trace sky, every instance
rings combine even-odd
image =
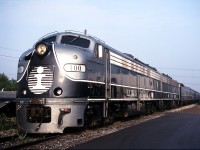
[[[16,79],[17,73],[17,67],[18,59],[23,52],[32,47],[39,38],[48,33],[56,31],[62,32],[66,30],[73,30],[82,32],[86,29],[88,34],[98,37],[110,46],[122,52],[131,54],[145,63],[156,68],[159,72],[167,74],[179,82],[199,92],[200,92],[200,4],[200,0],[72,0],[0,0],[0,61],[0,73],[4,73],[11,79]]]

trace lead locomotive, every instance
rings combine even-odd
[[[62,133],[65,128],[70,127],[92,126],[101,123],[109,122],[116,117],[125,117],[138,113],[152,111],[163,108],[176,106],[184,103],[196,101],[199,97],[199,93],[177,82],[167,75],[159,73],[156,69],[140,61],[129,54],[124,54],[114,49],[107,45],[102,41],[89,35],[67,31],[62,33],[54,33],[41,38],[31,49],[22,54],[19,60],[18,66],[17,83],[18,81],[16,114],[18,127],[23,130],[29,133]]]

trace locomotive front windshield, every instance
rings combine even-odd
[[[82,38],[79,37],[81,36],[77,36],[65,35],[67,36],[62,36],[61,43],[61,44],[65,44],[72,45],[84,48],[88,48],[90,44],[90,41],[86,39]]]
[[[55,42],[56,40],[56,36],[51,36],[53,37],[50,37],[46,39],[42,40],[44,42],[48,44],[51,44]]]

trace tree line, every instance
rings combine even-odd
[[[9,78],[3,73],[2,75],[0,72],[0,91],[16,91],[17,83],[17,81],[13,79],[9,80]]]

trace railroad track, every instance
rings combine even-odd
[[[7,141],[11,141],[19,136],[16,135],[14,135],[10,136],[0,137],[0,143],[3,143]]]
[[[27,136],[24,138],[20,138],[20,136],[16,134],[17,135],[2,137],[0,139],[0,149],[8,150],[9,149],[19,149],[31,146],[33,145],[42,143],[42,142],[50,140],[55,138],[59,136],[57,135],[49,136],[45,137],[41,137],[40,134],[38,138],[36,138],[32,136]]]

